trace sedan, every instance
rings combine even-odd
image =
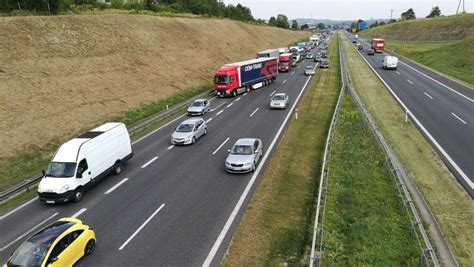
[[[313,59],[314,56],[313,53],[307,53],[306,55],[306,59]]]
[[[258,162],[263,154],[263,147],[261,139],[249,138],[242,138],[237,141],[229,152],[230,152],[228,156],[225,161],[225,167],[226,171],[233,173],[244,173],[248,172],[255,171]]]
[[[315,75],[315,70],[313,66],[306,66],[304,70],[304,72],[306,76]]]
[[[375,53],[373,49],[371,49],[367,51],[367,55],[374,55],[374,53]]]
[[[319,56],[315,56],[317,57],[314,57],[314,62],[319,62],[323,59]]]
[[[321,67],[319,68],[329,68],[329,64],[327,60],[323,60],[321,61],[319,66]]]
[[[288,95],[285,93],[276,93],[271,99],[270,104],[270,108],[273,109],[286,109],[287,105],[288,105],[289,101]]]
[[[188,119],[184,121],[178,126],[174,132],[171,137],[171,143],[174,145],[184,145],[195,144],[196,140],[203,136],[207,134],[207,126],[205,121],[201,118],[191,118],[193,119]]]
[[[193,101],[187,111],[189,115],[202,115],[207,112],[210,111],[211,108],[210,103],[207,99],[197,99]]]
[[[85,255],[89,255],[94,251],[96,241],[95,232],[89,226],[85,225],[79,220],[75,218],[62,218],[41,230],[33,235],[21,244],[19,248],[12,254],[5,266],[72,266]]]

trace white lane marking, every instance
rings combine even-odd
[[[424,96],[425,94],[428,98],[433,99],[433,97],[427,93],[425,92],[424,91]]]
[[[215,155],[230,138],[229,136],[216,150],[211,154],[214,155]]]
[[[210,112],[212,112],[216,110],[227,103],[228,102],[224,102],[220,104],[216,107],[210,110]]]
[[[416,69],[407,64],[402,61],[398,61],[402,64],[417,72],[427,78],[443,86],[453,92],[466,99],[471,102],[474,102],[474,99],[472,99],[457,91],[446,85],[431,77]],[[388,54],[384,52],[385,55],[390,55]]]
[[[252,117],[259,109],[259,107],[257,107],[250,115],[249,117]]]
[[[6,245],[4,247],[0,248],[0,251],[3,251],[9,247],[16,242],[20,240],[27,235],[33,231],[37,228],[51,219],[59,214],[59,212],[56,212],[42,221],[41,222],[18,237],[17,238]]]
[[[242,95],[245,96],[248,94],[248,93],[247,92]]]
[[[238,102],[241,98],[242,97],[238,97],[235,101],[236,102]]]
[[[474,188],[474,182],[470,180],[464,172],[442,147],[428,131],[414,115],[401,100],[395,93],[392,89],[382,78],[375,70],[369,62],[365,58],[361,56],[361,57],[386,87],[392,95],[407,113],[409,115],[410,115],[415,123],[433,144],[447,160],[470,188]]]
[[[124,179],[112,187],[104,193],[105,195],[109,194],[117,188],[128,180],[128,178],[124,178]]]
[[[212,118],[208,118],[210,119],[206,120],[206,123],[208,123],[214,119]]]
[[[232,103],[228,104],[226,107],[228,108],[232,106],[234,104]]]
[[[275,90],[268,96],[272,97],[276,92],[276,90]]]
[[[301,91],[294,102],[286,117],[267,150],[256,170],[252,176],[246,187],[233,210],[220,233],[209,253],[202,265],[206,267],[210,266],[227,233],[232,225],[237,215],[248,195],[255,182],[257,177],[266,161],[277,140],[281,134],[290,117],[293,113],[293,111],[297,104],[312,76],[309,76]]]
[[[224,110],[220,110],[217,114],[216,112],[216,115],[220,115]]]
[[[142,169],[145,168],[152,163],[157,159],[158,159],[158,156],[157,156],[153,158],[143,165],[141,167]]]
[[[118,250],[121,250],[135,237],[151,220],[165,205],[164,203],[146,220],[127,240],[126,240]]]
[[[87,210],[87,208],[83,208],[81,209],[73,215],[70,217],[74,218],[78,218],[78,216],[79,216]]]
[[[39,197],[34,197],[34,198],[24,203],[16,208],[1,216],[0,215],[0,220],[2,220],[7,217],[21,209],[26,206],[32,203],[32,202],[37,200],[38,198]]]
[[[283,82],[282,80],[282,84],[286,83],[287,81],[287,80],[286,78]]]
[[[463,120],[458,116],[454,113],[451,112],[452,115],[464,124],[466,124],[468,123]]]
[[[407,82],[413,85],[414,83],[411,81],[407,79]]]
[[[296,74],[295,73],[294,70],[291,74],[292,75]]]
[[[184,114],[183,114],[169,122],[156,129],[142,137],[138,139],[131,143],[133,145],[148,137],[156,132],[173,123],[179,119],[180,119],[186,115],[188,114],[186,113]]]
[[[168,150],[172,149],[174,146],[175,145],[171,145],[166,149]]]
[[[396,71],[396,74],[400,75],[400,72]]]

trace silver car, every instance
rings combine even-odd
[[[248,172],[255,171],[258,162],[262,156],[263,152],[263,147],[261,139],[249,138],[242,138],[237,141],[234,145],[225,161],[225,167],[226,171],[233,173],[244,173]]]
[[[206,99],[197,99],[193,101],[187,111],[189,115],[202,115],[207,112],[211,109],[210,102]]]
[[[286,109],[287,105],[288,105],[289,101],[288,95],[285,93],[277,93],[272,96],[270,103],[270,109]]]
[[[195,144],[196,140],[203,136],[207,134],[207,126],[205,121],[201,118],[191,118],[193,119],[188,119],[184,121],[177,127],[175,131],[171,136],[171,143],[174,145],[184,145]]]
[[[315,75],[315,71],[314,66],[306,66],[304,70],[306,76]]]

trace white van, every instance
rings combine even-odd
[[[382,67],[385,69],[392,69],[396,70],[398,66],[398,58],[393,56],[385,56],[382,62]]]
[[[79,202],[82,198],[84,193],[87,189],[112,172],[116,174],[120,174],[123,168],[123,164],[133,156],[129,135],[125,125],[122,123],[106,123],[61,145],[54,155],[46,171],[42,171],[44,176],[40,182],[38,188],[39,199],[47,203],[60,203],[70,201]]]

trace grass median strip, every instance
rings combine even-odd
[[[361,113],[351,100],[349,94],[346,94],[341,108],[333,141],[329,171],[324,227],[324,250],[322,258],[323,266],[348,266],[359,265],[396,266],[419,265],[420,250],[415,236],[411,233],[410,220],[407,214],[403,210],[403,200],[398,196],[395,181],[392,177],[385,160],[385,156],[371,132]]]
[[[349,71],[355,88],[364,103],[373,116],[378,126],[393,149],[415,182],[430,207],[440,226],[460,266],[470,266],[474,260],[474,215],[474,203],[461,187],[429,144],[413,125],[404,121],[404,114],[388,91],[351,46],[348,41],[344,39],[344,49],[347,62],[349,66]]]
[[[314,215],[314,205],[317,193],[317,187],[325,141],[332,114],[335,106],[340,88],[339,62],[336,38],[334,38],[329,47],[329,59],[332,68],[325,70],[318,70],[316,75],[309,84],[298,108],[298,120],[292,119],[280,144],[274,154],[261,180],[244,217],[234,237],[228,254],[224,260],[224,266],[244,266],[267,265],[276,266],[286,261],[289,265],[298,265],[309,262],[305,253],[310,245],[312,232],[312,222]]]

